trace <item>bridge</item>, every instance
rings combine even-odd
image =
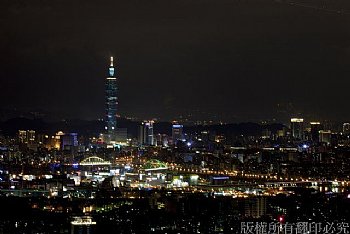
[[[156,159],[151,159],[147,161],[146,161],[143,166],[143,169],[146,171],[154,171],[163,170],[167,170],[168,168],[167,164]]]
[[[79,163],[79,165],[84,166],[104,166],[111,165],[112,163],[101,158],[96,156],[92,156],[90,157],[89,157],[83,160]]]
[[[347,187],[349,186],[349,182],[347,181],[343,181],[339,183],[335,181],[327,180],[319,180],[315,179],[315,180],[294,181],[281,181],[269,182],[265,182],[260,185],[262,185],[261,187],[269,188],[284,187],[292,187],[309,186],[313,187],[322,186],[330,186],[343,187]]]

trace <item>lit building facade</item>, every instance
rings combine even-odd
[[[35,140],[35,131],[33,130],[26,130],[28,131],[23,130],[19,130],[18,132],[18,136],[19,142],[24,143],[33,143]]]
[[[183,138],[183,125],[177,124],[173,124],[172,127],[172,138],[174,145],[178,140],[182,140]]]
[[[118,104],[117,89],[117,79],[115,75],[115,70],[113,62],[113,57],[111,57],[109,70],[108,75],[105,82],[105,116],[105,135],[104,133],[105,138],[104,141],[108,144],[115,140],[117,127],[117,108]]]
[[[145,121],[140,125],[139,134],[139,141],[140,145],[154,145],[155,143],[154,139],[153,126],[154,121]]]
[[[20,143],[26,143],[27,139],[27,131],[23,130],[19,130],[18,133],[18,138]]]
[[[73,149],[78,146],[78,134],[76,133],[69,133],[61,136],[61,149],[65,150],[69,150]]]
[[[301,118],[291,118],[291,130],[293,138],[301,140],[304,138],[304,120]]]
[[[322,143],[331,144],[331,140],[332,134],[331,130],[320,130],[319,133],[319,141]]]
[[[344,123],[343,126],[343,133],[347,135],[349,135],[350,133],[350,123]]]
[[[310,122],[310,126],[311,140],[315,142],[318,142],[319,140],[319,131],[322,130],[322,126],[320,122]]]
[[[266,197],[255,197],[247,199],[246,199],[244,203],[245,203],[245,215],[246,217],[255,218],[260,218],[266,215]]]

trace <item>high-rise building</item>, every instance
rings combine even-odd
[[[310,122],[311,130],[310,129],[311,139],[312,141],[317,142],[319,141],[319,132],[322,128],[322,126],[320,122]]]
[[[27,142],[31,142],[30,143],[35,141],[35,131],[33,130],[28,130],[27,133]]]
[[[322,143],[330,144],[331,142],[331,138],[332,134],[331,130],[320,130],[319,133],[319,141]]]
[[[183,140],[183,125],[177,124],[173,124],[172,127],[172,138],[174,145],[177,141],[182,140]]]
[[[139,134],[139,143],[142,145],[154,145],[155,141],[154,142],[153,125],[154,121],[145,121],[140,125]]]
[[[104,141],[108,144],[114,141],[115,141],[117,126],[117,107],[118,103],[117,92],[117,79],[115,75],[115,70],[113,62],[113,57],[111,57],[108,75],[105,82],[105,116],[105,128]]]
[[[245,199],[244,206],[245,204],[245,216],[247,217],[256,218],[260,218],[265,215],[266,215],[266,198],[264,197],[253,197],[255,198],[251,198]]]
[[[61,136],[61,149],[66,150],[71,150],[78,147],[78,134],[76,133],[69,133]]]
[[[304,120],[301,118],[291,118],[291,130],[293,138],[301,140],[303,139],[304,132],[304,128],[303,124]]]
[[[24,143],[28,142],[27,141],[27,131],[23,130],[19,130],[18,133],[18,138],[19,142]]]
[[[24,143],[33,143],[35,140],[35,131],[33,130],[26,130],[28,131],[23,130],[19,130],[18,132],[18,136],[19,142]]]
[[[347,135],[350,134],[350,123],[343,123],[343,133]]]
[[[168,135],[164,134],[157,134],[155,137],[156,145],[159,146],[163,146],[167,147],[169,143]]]

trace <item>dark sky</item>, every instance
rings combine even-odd
[[[0,0],[0,96],[2,108],[37,109],[46,110],[71,118],[91,119],[104,116],[104,80],[106,76],[109,56],[113,55],[117,63],[120,92],[120,114],[142,118],[158,117],[169,119],[185,113],[203,113],[203,118],[216,115],[229,121],[271,118],[278,116],[277,104],[284,106],[292,102],[291,112],[299,112],[315,118],[350,119],[350,13],[350,0],[325,0],[325,9],[286,4],[285,0],[106,0]],[[300,1],[309,6],[317,6],[322,1],[308,0]]]

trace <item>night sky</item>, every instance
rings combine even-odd
[[[309,6],[326,3],[324,9],[287,4],[285,0],[110,0],[104,1],[88,0],[0,0],[0,92],[1,108],[11,108],[43,110],[70,118],[94,119],[104,117],[104,79],[107,75],[109,55],[115,57],[119,79],[120,114],[141,118],[159,117],[163,119],[172,119],[182,114],[197,113],[203,118],[211,118],[215,115],[228,121],[239,121],[265,119],[287,115],[286,110],[292,114],[300,113],[311,118],[325,118],[343,120],[350,120],[350,1],[340,0],[297,0]]]

